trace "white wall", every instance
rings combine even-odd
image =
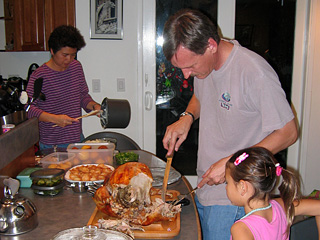
[[[76,0],[76,25],[84,37],[87,44],[85,48],[78,53],[78,60],[82,63],[89,88],[92,96],[100,104],[105,97],[112,99],[127,99],[131,106],[131,120],[129,126],[125,129],[108,129],[106,130],[121,132],[131,137],[142,147],[139,135],[139,125],[138,106],[140,103],[137,94],[139,85],[138,78],[138,20],[139,18],[138,13],[141,5],[139,0],[124,0],[123,9],[123,27],[124,35],[123,40],[90,39],[90,1],[86,0]],[[104,130],[101,126],[98,118],[94,117],[83,118],[83,127],[85,136]],[[92,79],[100,79],[101,85],[101,93],[92,93]],[[125,78],[125,92],[117,92],[117,78]]]
[[[320,113],[319,109],[320,101],[320,95],[318,94],[320,90],[320,80],[319,82],[320,70],[319,66],[320,60],[320,0],[315,0],[310,2],[310,12],[309,27],[307,51],[307,59],[305,80],[304,103],[303,113],[301,121],[302,121],[301,144],[301,150],[299,166],[299,171],[303,180],[304,194],[309,194],[315,189],[320,189],[320,152],[319,148],[320,136]]]

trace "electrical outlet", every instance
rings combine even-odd
[[[117,91],[120,92],[125,92],[125,78],[117,78]]]
[[[101,90],[100,85],[100,79],[92,79],[92,91],[95,93],[100,93]]]

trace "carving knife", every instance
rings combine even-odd
[[[167,154],[166,159],[167,159],[165,171],[163,181],[163,183],[161,197],[163,201],[164,202],[165,202],[165,198],[166,194],[168,181],[171,165],[174,151],[173,152],[169,157]]]

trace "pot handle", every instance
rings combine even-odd
[[[1,219],[0,220],[0,232],[3,233],[4,233],[8,230],[9,226],[7,222]]]

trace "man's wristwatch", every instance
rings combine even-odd
[[[188,115],[192,117],[193,123],[195,120],[195,118],[193,114],[189,112],[186,111],[182,113],[181,112],[180,117],[182,117]]]

